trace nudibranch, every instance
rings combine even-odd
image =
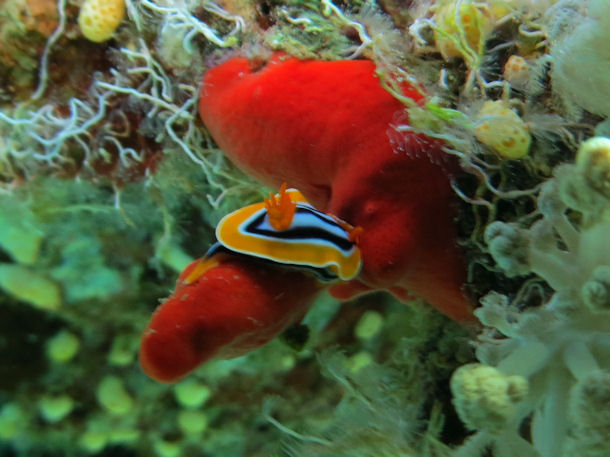
[[[345,281],[352,279],[358,274],[361,266],[361,255],[356,242],[360,229],[332,216],[316,210],[297,189],[289,189],[283,184],[278,195],[272,195],[262,203],[253,204],[233,212],[222,219],[216,229],[216,236],[220,246],[232,251],[285,265],[309,270],[324,282],[331,282],[339,279]]]
[[[218,242],[211,247],[203,258],[192,263],[180,274],[175,291],[155,312],[143,336],[140,351],[140,362],[143,369],[150,377],[162,382],[175,382],[209,358],[232,358],[246,353],[264,344],[290,326],[299,323],[315,296],[328,282],[353,279],[358,273],[362,262],[357,243],[361,230],[335,217],[316,210],[300,192],[283,184],[279,193],[260,203],[247,206],[225,216],[215,229]]]
[[[404,105],[382,87],[375,73],[375,63],[365,60],[335,61],[300,60],[283,55],[275,55],[265,64],[242,57],[235,57],[211,69],[204,75],[200,103],[200,115],[217,144],[237,166],[266,185],[277,188],[285,181],[299,189],[315,208],[363,229],[357,242],[362,258],[362,268],[357,278],[331,286],[331,293],[342,300],[366,291],[384,289],[403,300],[414,295],[421,297],[451,318],[460,321],[472,320],[471,305],[462,292],[465,275],[463,256],[456,244],[456,197],[450,185],[451,174],[455,166],[442,150],[442,144],[421,135],[398,132],[393,126],[404,111]],[[424,102],[421,92],[403,82],[403,94],[418,103]]]

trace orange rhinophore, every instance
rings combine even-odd
[[[280,231],[286,231],[292,224],[296,209],[296,203],[290,197],[289,193],[286,192],[287,183],[283,183],[277,197],[271,194],[269,198],[264,200],[265,209],[267,214],[268,220],[273,229]]]

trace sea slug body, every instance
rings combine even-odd
[[[296,268],[304,268],[313,273],[320,281],[327,282],[352,279],[358,274],[361,267],[361,254],[352,235],[360,231],[341,220],[316,210],[297,189],[287,189],[283,184],[278,195],[272,196],[263,203],[254,204],[240,209],[224,217],[219,223],[216,229],[216,236],[219,241],[219,245],[228,250],[263,259]]]

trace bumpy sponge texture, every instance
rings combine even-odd
[[[486,101],[483,105],[478,115],[478,121],[475,131],[476,138],[482,143],[491,148],[504,158],[513,159],[521,158],[527,154],[531,143],[531,138],[528,127],[518,115],[504,101]]]
[[[81,7],[78,19],[79,25],[84,36],[88,39],[94,42],[102,42],[110,39],[114,32],[125,16],[125,0],[85,0]]]

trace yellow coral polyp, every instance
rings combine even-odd
[[[111,37],[125,16],[125,0],[85,0],[81,7],[78,19],[79,25],[84,36],[91,41],[96,42],[103,42],[111,38]]]
[[[528,153],[531,141],[531,137],[528,127],[518,115],[503,101],[487,101],[483,105],[477,117],[477,124],[475,128],[475,135],[478,140],[485,145],[491,148],[501,156],[510,159],[517,159],[524,156]]]

